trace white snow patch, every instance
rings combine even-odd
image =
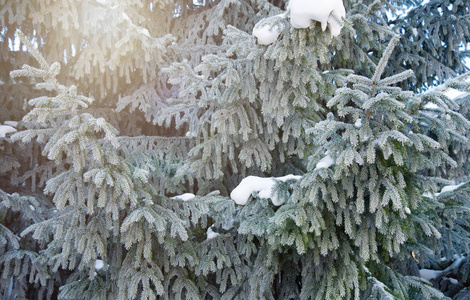
[[[458,188],[464,184],[465,184],[465,182],[457,185],[452,185],[444,186],[441,190],[440,192],[434,193],[426,192],[422,194],[422,196],[430,198],[437,197],[441,195],[442,193],[449,192],[453,191]]]
[[[194,138],[192,137],[197,137],[197,133],[196,133],[192,131],[188,131],[185,135],[187,137]]]
[[[285,176],[279,177],[274,178],[276,179],[276,180],[284,182],[288,180],[297,180],[301,179],[302,176],[298,175],[294,175],[290,174]]]
[[[9,125],[0,125],[0,138],[5,138],[6,136],[6,134],[16,132],[17,130],[13,127]]]
[[[14,127],[17,127],[18,126],[18,122],[16,121],[4,121],[4,124],[7,125]]]
[[[409,207],[405,207],[405,211],[407,214],[411,214],[411,211]]]
[[[435,270],[423,269],[419,270],[420,276],[428,280],[434,279],[441,275],[442,273],[446,273],[454,269],[458,268],[465,257],[466,256],[456,254],[455,256],[454,254],[454,262],[449,266],[445,269],[441,271]]]
[[[306,28],[310,26],[312,20],[320,22],[323,32],[328,25],[332,36],[338,36],[344,24],[342,20],[346,14],[342,0],[290,0],[288,6],[288,10],[290,10],[291,15],[291,25],[295,28]]]
[[[362,118],[358,118],[354,124],[355,127],[360,128],[362,125]]]
[[[430,88],[429,90],[424,93],[425,94],[433,92],[441,92],[445,94],[448,97],[455,100],[461,97],[469,96],[468,95],[468,93],[452,88],[450,88],[444,84],[436,86]],[[469,82],[470,82],[470,78],[468,78],[464,81]]]
[[[328,168],[333,165],[335,164],[335,160],[328,154],[320,160],[316,165],[315,169]]]
[[[35,207],[33,205],[29,205],[29,206],[32,211],[35,211]]]
[[[426,104],[425,103],[424,108],[430,109],[434,109],[435,110],[440,108],[437,104],[430,102]]]
[[[420,269],[419,271],[420,277],[421,277],[429,281],[438,277],[442,272],[442,271],[426,269]]]
[[[438,194],[436,196],[443,193],[448,192],[454,191],[456,189],[463,185],[465,183],[460,183],[462,184],[455,185],[451,185],[445,186],[442,188],[440,193],[436,193]]]
[[[96,270],[100,270],[104,267],[104,263],[103,260],[99,260],[99,259],[95,261],[95,268]]]
[[[416,28],[412,28],[412,32],[415,37],[418,36],[418,32]]]
[[[232,191],[230,195],[231,199],[235,201],[239,205],[245,205],[252,193],[257,192],[260,198],[270,198],[274,205],[278,206],[284,203],[283,199],[278,198],[277,192],[273,192],[273,188],[276,183],[276,180],[284,182],[291,179],[298,180],[302,177],[301,176],[289,174],[290,175],[275,178],[275,177],[264,178],[255,176],[249,176],[243,179],[237,187]]]
[[[452,88],[449,88],[445,93],[450,99],[454,99],[454,100],[459,98],[466,93]]]
[[[276,41],[279,36],[280,32],[279,27],[280,26],[274,25],[271,29],[269,25],[266,25],[262,26],[255,26],[253,30],[253,35],[258,38],[258,43],[262,45],[269,45]]]
[[[219,233],[213,231],[212,228],[213,227],[209,227],[207,230],[207,240],[213,239],[214,238],[220,235],[219,234]]]
[[[454,278],[444,277],[442,278],[451,282],[451,283],[455,285],[459,283],[460,282],[456,279]]]
[[[421,195],[428,198],[433,198],[434,194],[433,194],[430,192],[426,192]]]
[[[252,35],[257,38],[259,44],[264,45],[269,45],[276,41],[279,37],[280,33],[284,28],[282,24],[278,22],[280,18],[285,18],[285,14],[280,14],[275,16],[262,19],[254,26]]]
[[[454,101],[458,100],[463,99],[470,96],[470,92],[468,92],[460,94],[454,98],[453,99]]]
[[[172,197],[172,199],[185,201],[189,201],[195,198],[195,195],[191,193],[185,193],[181,195],[179,195]]]

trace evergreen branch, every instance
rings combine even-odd
[[[395,46],[398,41],[400,37],[398,36],[394,36],[390,42],[377,66],[377,67],[374,74],[372,78],[372,83],[373,83],[371,92],[370,97],[374,97],[381,76],[386,66]],[[366,110],[366,120],[369,120],[370,116],[370,110]]]
[[[33,56],[40,64],[42,69],[46,70],[50,67],[43,56],[39,52],[32,44],[29,40],[20,29],[16,29],[16,34],[25,45],[26,46],[28,50]]]
[[[396,45],[400,38],[399,36],[394,36],[387,47],[383,55],[378,64],[375,72],[372,78],[372,81],[374,85],[372,91],[371,95],[372,97],[375,93],[375,89],[385,68],[392,53]]]

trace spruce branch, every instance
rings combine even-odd
[[[401,36],[395,35],[392,39],[386,49],[385,52],[379,62],[372,78],[372,84],[373,84],[370,97],[371,96],[372,98],[376,92],[377,87],[379,83],[380,78],[383,73],[384,70],[392,53],[394,48],[400,37]],[[368,110],[367,109],[366,116],[366,120],[369,120],[370,115],[370,111]]]
[[[372,90],[371,96],[373,96],[375,92],[376,87],[379,82],[380,78],[383,73],[383,72],[394,49],[400,37],[398,36],[394,36],[387,47],[383,55],[378,64],[372,79],[374,86]]]
[[[49,65],[41,53],[33,46],[31,42],[24,34],[21,30],[17,29],[16,33],[20,40],[26,47],[29,52],[36,60],[40,65],[41,69],[34,68],[28,65],[23,65],[22,68],[23,69],[11,71],[10,75],[12,78],[24,76],[30,76],[39,77],[43,78],[46,82],[46,88],[60,90],[60,85],[55,77],[59,74],[60,70],[60,64],[57,62],[55,62],[51,65]],[[50,87],[51,83],[54,88]]]
[[[42,69],[49,69],[49,65],[45,59],[41,54],[32,44],[29,40],[20,29],[16,29],[16,35],[20,38],[21,42],[23,42],[27,48],[27,49],[40,64]]]

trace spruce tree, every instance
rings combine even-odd
[[[465,60],[470,39],[470,13],[467,0],[397,1],[210,0],[200,1],[175,0],[0,1],[1,46],[0,101],[4,108],[0,113],[0,296],[7,299],[396,299],[465,298],[469,296],[470,189],[468,159],[468,93],[452,100],[444,93],[452,88],[469,93],[470,85]]]

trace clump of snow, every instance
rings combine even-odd
[[[342,0],[290,0],[288,5],[291,15],[291,23],[294,28],[306,28],[310,26],[312,20],[320,22],[323,32],[328,25],[332,36],[338,36],[343,26],[343,22],[342,20],[346,14]]]
[[[445,93],[447,97],[454,100],[454,101],[462,97],[463,96],[464,98],[466,93],[456,89],[450,88],[445,92]],[[467,81],[468,83],[468,80]]]
[[[334,164],[335,164],[335,160],[328,154],[320,160],[316,165],[315,169],[328,168]]]
[[[35,207],[33,205],[29,205],[29,206],[32,211],[35,211]]]
[[[264,45],[269,45],[276,41],[284,27],[280,19],[285,19],[286,15],[284,14],[280,14],[278,15],[262,19],[254,26],[253,30],[253,34],[257,39],[259,44]]]
[[[437,110],[438,109],[440,108],[437,104],[430,102],[426,104],[425,103],[424,108]]]
[[[275,177],[264,178],[255,176],[249,176],[243,179],[237,187],[232,191],[230,195],[231,199],[235,201],[239,205],[245,205],[252,193],[257,192],[260,198],[270,198],[274,205],[278,206],[284,203],[284,200],[279,198],[276,191],[272,191],[277,181],[281,181],[284,182],[291,179],[298,180],[302,177],[300,176],[289,174],[290,175],[275,178]]]
[[[8,125],[13,127],[17,127],[18,126],[18,122],[16,121],[4,121],[4,125]]]
[[[362,125],[362,118],[358,118],[354,124],[354,125],[356,128],[360,128]]]
[[[460,187],[464,184],[466,183],[464,181],[463,183],[456,185],[452,185],[444,186],[441,190],[441,191],[437,193],[433,193],[427,192],[423,193],[422,196],[430,198],[437,197],[441,195],[442,193],[451,192]]]
[[[16,132],[17,130],[13,127],[9,125],[0,125],[0,138],[5,138],[6,136],[6,134]]]
[[[214,238],[220,235],[219,234],[219,233],[213,231],[212,228],[213,227],[209,227],[207,230],[206,235],[207,233],[207,240],[213,239]]]
[[[463,93],[456,96],[454,96],[456,97],[452,99],[455,101],[458,100],[463,99],[470,96],[470,92],[463,92]]]
[[[197,137],[197,133],[196,133],[192,131],[188,131],[185,135],[187,137],[194,138],[192,137]]]
[[[407,214],[411,214],[411,211],[409,207],[405,207],[405,211]]]
[[[430,192],[426,192],[421,195],[428,198],[433,198],[433,195],[435,195]]]
[[[419,271],[420,277],[421,277],[429,281],[433,279],[435,279],[441,275],[442,271],[426,269],[420,269]]]
[[[195,198],[195,195],[191,193],[185,193],[181,195],[179,195],[172,197],[172,199],[185,201],[189,201]]]
[[[415,37],[418,36],[418,30],[416,28],[412,28],[412,32]]]
[[[457,279],[448,277],[443,277],[444,280],[448,280],[450,282],[455,285],[459,283],[459,281]]]
[[[103,260],[102,260],[99,259],[95,261],[95,268],[96,270],[100,270],[104,267],[104,263]]]
[[[465,183],[462,183],[458,185],[452,185],[444,186],[441,190],[441,192],[436,195],[438,195],[446,192],[450,192],[453,191],[463,185]]]
[[[268,24],[263,26],[259,26],[257,27],[255,26],[253,30],[253,35],[258,38],[258,43],[262,45],[269,45],[276,41],[279,36],[280,32],[279,27],[275,25],[271,29]]]
[[[442,274],[444,274],[452,270],[457,269],[465,258],[465,256],[456,254],[455,256],[454,254],[454,262],[449,266],[445,269],[441,271],[440,270],[420,269],[419,271],[420,277],[424,278],[425,279],[430,280],[434,279],[438,277]]]

